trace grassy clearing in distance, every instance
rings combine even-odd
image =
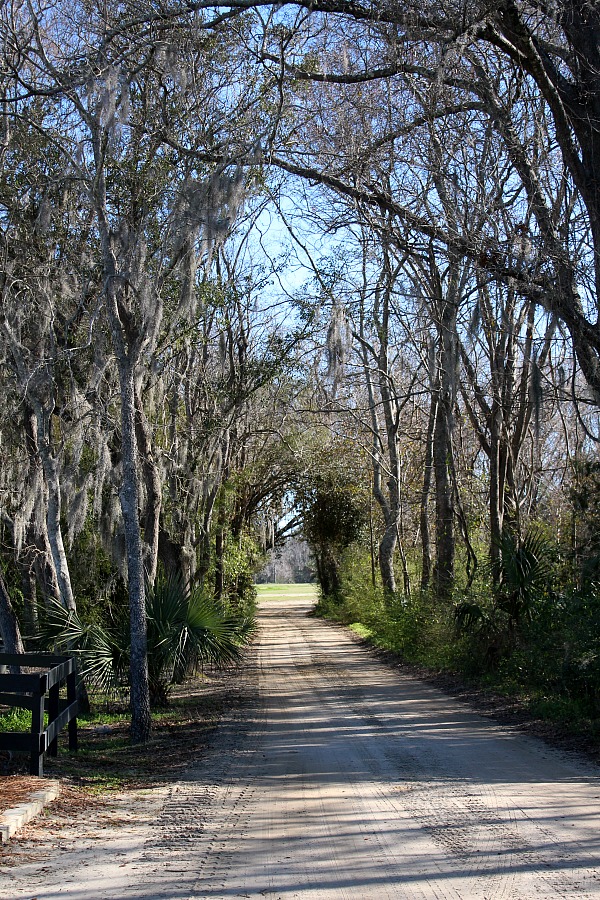
[[[311,600],[315,602],[318,600],[318,587],[314,584],[282,584],[271,583],[256,585],[258,600],[265,599],[304,599]]]

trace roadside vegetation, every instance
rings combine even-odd
[[[505,548],[504,569],[497,577],[488,566],[471,585],[442,600],[430,591],[417,590],[409,596],[386,597],[381,585],[373,585],[368,552],[358,543],[347,549],[341,563],[341,592],[335,596],[321,594],[316,613],[348,626],[362,639],[430,675],[454,675],[452,684],[503,696],[516,715],[545,721],[564,737],[570,734],[584,739],[586,748],[595,753],[600,749],[600,598],[596,584],[581,589],[565,579],[557,544],[538,531],[518,545],[514,540]]]
[[[255,577],[291,535],[303,534],[312,549],[325,609],[413,659],[522,692],[536,708],[595,729],[599,698],[600,446],[600,157],[596,151],[600,101],[600,9],[586,0],[483,2],[479,0],[276,3],[142,5],[136,0],[96,4],[33,0],[0,8],[0,392],[0,629],[6,650],[59,647],[79,655],[87,692],[114,690],[129,706],[131,740],[148,742],[154,715],[188,674],[206,665],[233,665],[251,637]]]
[[[75,753],[69,752],[65,736],[59,737],[58,757],[45,756],[44,776],[60,779],[62,785],[74,788],[80,796],[149,787],[155,784],[180,777],[204,751],[219,720],[226,714],[236,715],[238,709],[248,702],[248,688],[241,678],[237,666],[224,670],[208,670],[201,676],[189,678],[185,684],[172,687],[168,706],[153,710],[151,736],[144,744],[133,744],[130,739],[128,697],[96,693],[93,697],[93,710],[78,716],[79,750]],[[28,731],[31,723],[31,714],[24,709],[0,715],[0,730]],[[29,755],[16,754],[9,759],[3,757],[0,761],[0,775],[27,775]]]

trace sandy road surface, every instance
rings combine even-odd
[[[241,717],[224,722],[212,750],[183,781],[125,802],[113,810],[119,829],[91,822],[42,858],[0,873],[0,898],[14,900],[132,900],[274,898],[313,900],[360,898],[523,900],[527,898],[600,898],[600,780],[597,773],[534,740],[497,726],[424,684],[386,668],[338,629],[308,617],[306,599],[262,603],[260,644],[254,673],[259,689]]]

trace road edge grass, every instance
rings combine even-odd
[[[257,593],[257,600],[274,599],[280,600],[305,598],[312,601],[316,604],[319,599],[319,590],[318,585],[310,583],[295,583],[289,584],[268,583],[255,585]]]

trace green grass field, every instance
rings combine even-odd
[[[268,600],[302,599],[309,601],[317,602],[318,598],[318,589],[317,585],[311,584],[276,584],[271,583],[256,585],[258,600]]]

